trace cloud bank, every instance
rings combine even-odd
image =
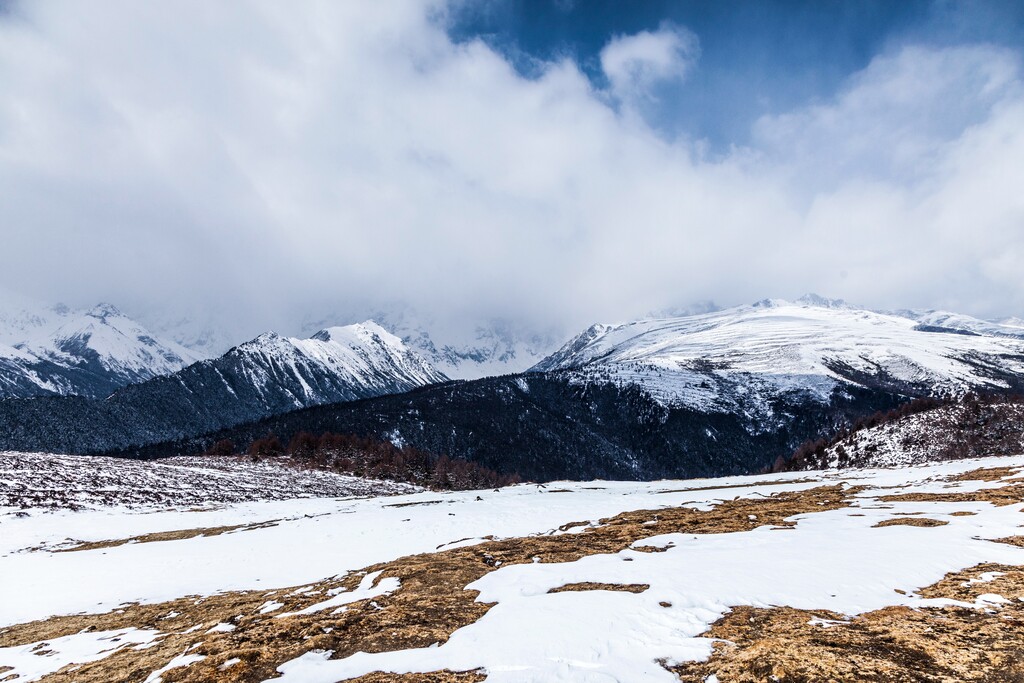
[[[878,307],[939,306],[993,317],[1024,312],[1024,100],[1019,53],[986,45],[894,47],[849,78],[841,91],[796,110],[759,119],[750,145],[709,153],[702,141],[668,136],[632,110],[656,88],[699,68],[699,39],[679,26],[612,39],[600,56],[607,83],[593,83],[570,58],[538,64],[537,76],[524,77],[500,54],[479,39],[455,44],[446,33],[447,8],[442,2],[157,2],[36,0],[14,5],[0,20],[0,287],[50,300],[85,304],[105,298],[134,311],[170,310],[218,317],[244,334],[292,325],[300,318],[395,300],[446,313],[537,316],[576,326],[704,299],[726,304],[813,290]]]

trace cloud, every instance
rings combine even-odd
[[[948,151],[946,145],[971,127],[986,123],[1000,104],[1020,96],[1020,55],[1007,49],[983,45],[971,45],[940,49],[912,46],[875,58],[864,70],[853,75],[833,100],[775,116],[764,116],[754,126],[755,145],[780,165],[812,169],[816,185],[847,182],[853,177],[869,177],[907,183],[926,175]]]
[[[621,109],[569,59],[548,62],[527,78],[482,40],[454,43],[445,32],[446,5],[397,0],[384,3],[185,2],[169,4],[35,0],[0,18],[0,287],[51,300],[85,304],[104,298],[132,311],[208,317],[242,337],[272,327],[292,332],[302,318],[331,316],[393,300],[468,318],[489,314],[540,317],[574,327],[708,298],[727,304],[812,290],[877,306],[945,306],[988,316],[1024,311],[1020,229],[1024,222],[1024,101],[1017,53],[984,46],[900,49],[877,57],[832,97],[758,122],[752,144],[708,158],[698,143],[672,139]],[[617,97],[635,98],[691,67],[695,52],[678,49],[685,31],[663,27],[657,32],[613,40],[601,58]]]
[[[668,22],[663,22],[657,31],[643,31],[635,34],[615,36],[600,52],[601,67],[609,82],[611,94],[624,103],[633,104],[652,97],[656,87],[667,82],[682,81],[693,67],[700,53],[699,40],[691,31]]]

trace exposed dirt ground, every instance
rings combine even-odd
[[[1014,683],[1024,680],[1024,567],[985,564],[947,575],[943,580],[918,592],[925,598],[947,598],[973,603],[982,595],[994,593],[1006,598],[1007,603],[985,603],[983,608],[961,607],[924,608],[890,607],[850,618],[830,612],[798,610],[786,607],[763,609],[740,606],[715,623],[706,637],[720,639],[709,661],[668,667],[684,681],[701,682],[713,674],[721,681],[748,683],[767,681],[802,683],[814,681],[943,682],[973,681]],[[978,579],[989,572],[1002,574],[988,581]]]

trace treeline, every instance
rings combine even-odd
[[[243,449],[237,449],[235,443],[227,439],[218,441],[207,451],[208,455],[230,456],[247,455],[255,461],[265,458],[289,458],[297,465],[363,477],[404,482],[439,490],[467,490],[505,486],[520,482],[519,476],[512,474],[502,474],[471,461],[450,458],[446,455],[436,455],[408,446],[399,447],[390,442],[348,434],[298,432],[286,445],[273,433],[252,441]]]
[[[816,469],[823,466],[826,450],[834,447],[844,454],[842,443],[859,431],[898,421],[914,415],[945,407],[959,406],[963,409],[957,418],[955,424],[945,420],[942,426],[946,431],[956,431],[964,435],[962,440],[944,448],[941,459],[954,459],[976,455],[973,442],[979,439],[977,432],[988,431],[1001,438],[1005,436],[1006,429],[994,428],[988,422],[1002,418],[999,413],[991,410],[993,406],[1008,404],[1024,404],[1024,395],[999,393],[979,394],[971,392],[957,398],[917,398],[890,410],[879,411],[855,420],[850,426],[841,428],[826,438],[809,439],[800,444],[790,456],[779,456],[768,471],[777,472]]]

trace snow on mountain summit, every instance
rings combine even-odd
[[[433,315],[397,304],[386,308],[377,309],[358,317],[373,318],[362,325],[372,324],[381,331],[387,331],[449,378],[470,380],[525,371],[557,349],[568,336],[545,325],[533,325],[501,318],[490,318],[478,320]],[[306,320],[303,329],[307,332],[323,328],[324,320]],[[336,315],[335,319],[352,319],[352,315]]]
[[[71,394],[104,398],[119,387],[176,371],[200,359],[197,354],[176,343],[159,339],[137,322],[123,314],[111,304],[101,303],[86,311],[76,311],[62,305],[50,307],[8,306],[0,315],[6,350],[0,349],[0,398],[55,394]]]
[[[579,381],[606,381],[638,385],[664,404],[689,406],[696,409],[770,413],[773,399],[792,392],[806,394],[825,403],[834,390],[845,385],[887,386],[901,393],[956,394],[972,389],[1007,389],[1012,382],[1024,383],[1024,341],[977,324],[969,336],[938,325],[926,325],[916,318],[853,308],[839,301],[807,296],[797,302],[774,299],[700,315],[643,320],[625,324],[593,326],[533,369],[539,371],[563,370],[571,372]]]
[[[204,405],[238,403],[238,410],[254,418],[296,408],[400,392],[449,379],[372,320],[357,324],[325,328],[308,338],[291,338],[268,332],[233,348],[222,356],[197,363],[168,378],[187,392],[191,402]]]
[[[146,329],[110,304],[100,304],[84,314],[72,316],[41,344],[31,349],[39,355],[58,359],[69,356],[73,359],[93,359],[108,371],[139,381],[158,375],[173,372],[200,359],[193,352],[173,342],[156,340]]]

